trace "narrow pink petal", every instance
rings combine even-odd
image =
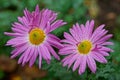
[[[45,46],[42,46],[45,53],[41,53],[44,54],[47,56],[48,60],[51,60],[51,56],[49,50],[48,52],[48,48],[44,45]]]
[[[98,43],[102,43],[109,39],[114,35],[111,34],[109,34],[105,36],[99,40],[98,39]]]
[[[72,60],[70,58],[68,59],[67,60],[63,62],[63,67],[68,65],[70,60]]]
[[[38,47],[39,57],[39,68],[41,69],[42,60],[42,56],[39,50],[39,49]]]
[[[80,40],[77,34],[75,33],[78,33],[76,29],[76,31],[73,29],[71,29],[69,30],[73,38],[78,42],[80,41]],[[72,27],[75,28],[77,27]]]
[[[100,45],[114,45],[114,43],[112,42],[105,42]]]
[[[69,62],[69,61],[72,57],[73,56],[76,54],[71,54],[67,56],[61,61],[63,64],[63,66],[66,66]]]
[[[90,40],[91,38],[92,40],[95,35],[96,37],[96,33],[97,34],[102,30],[105,25],[101,25],[96,29],[95,30],[91,36]]]
[[[109,53],[105,51],[100,50],[99,53],[100,53],[104,56],[109,56]]]
[[[12,26],[21,30],[26,32],[30,31],[28,30],[30,29],[21,24],[17,22],[14,22],[14,24],[12,24]]]
[[[29,47],[31,48],[28,56],[27,55],[27,60],[25,61],[30,61],[31,58],[34,54],[34,50],[35,51],[34,47]]]
[[[89,55],[87,57],[87,62],[88,66],[93,73],[97,72],[96,71],[96,64],[93,58]]]
[[[64,31],[64,36],[67,40],[71,41],[76,44],[77,43],[73,37],[69,34],[65,32]]]
[[[55,40],[57,39],[52,38],[48,38],[47,40],[50,44],[51,45],[59,49],[63,47],[63,45],[59,42]]]
[[[77,53],[77,51],[75,50],[68,50],[64,51],[60,51],[59,54],[61,55],[65,55]]]
[[[27,44],[27,40],[23,37],[15,37],[17,38],[10,39],[7,43],[6,45],[12,45],[14,47],[25,44],[26,42]]]
[[[46,44],[46,46],[51,54],[57,59],[60,60],[60,58],[54,50],[49,44]]]
[[[28,45],[24,44],[26,45],[24,45],[21,47],[17,48],[13,51],[10,53],[12,54],[11,58],[14,58],[19,55],[23,52],[28,48]]]
[[[83,55],[81,58],[80,67],[79,66],[79,71],[78,71],[80,75],[85,72],[86,67],[86,63],[87,59],[86,56]]]
[[[93,52],[92,51],[91,55],[93,58],[99,62],[103,63],[107,63],[107,61],[104,57],[104,56],[99,53]]]
[[[18,61],[18,65],[19,64],[23,62],[24,55],[21,55],[21,56]],[[23,65],[22,64],[22,66],[23,66]]]
[[[48,34],[49,37],[59,42],[60,40],[58,37],[52,34]]]
[[[45,29],[47,22],[48,22],[50,13],[48,12],[51,12],[47,9],[46,9],[42,11],[41,22],[40,23],[40,27],[43,29]]]
[[[29,64],[30,67],[34,64],[38,55],[38,51],[36,50],[35,49],[34,54],[31,58]],[[37,47],[33,47],[36,49],[37,49]]]
[[[24,11],[24,14],[27,20],[30,22],[31,17],[32,17],[31,13],[27,10],[27,7]]]
[[[61,42],[68,43],[72,45],[75,45],[75,43],[69,40],[64,39],[59,42]]]
[[[93,31],[94,25],[94,20],[91,20],[89,27],[89,32],[88,36],[89,34],[89,40],[91,36]]]
[[[97,33],[96,34],[96,35],[91,39],[94,44],[96,42],[97,43],[99,39],[101,39],[104,35],[105,37],[105,34],[109,31],[107,31],[104,29],[102,30]]]
[[[82,24],[80,25],[81,29],[81,34],[85,34],[85,26]],[[86,35],[82,35],[82,38],[85,38]]]
[[[79,56],[75,62],[73,67],[73,71],[74,71],[79,67],[81,62],[83,62],[81,60],[81,56]]]
[[[65,47],[67,46],[64,47],[59,50],[60,52],[63,51],[63,52],[68,50],[72,50],[70,51],[75,50],[76,50],[76,47],[74,46]]]
[[[47,22],[45,30],[45,33],[48,34],[51,28],[50,22]]]
[[[67,23],[62,21],[64,20],[58,20],[56,21],[53,23],[52,23],[50,32],[61,26],[65,25]]]
[[[18,28],[12,27],[12,31],[16,33],[25,34],[26,32]]]
[[[88,40],[89,36],[89,34],[88,36],[89,32],[89,27],[90,23],[89,20],[88,20],[85,25],[85,29],[86,29],[84,34],[85,34]]]
[[[87,32],[90,24],[89,20],[88,20],[85,25],[85,27],[87,28]]]
[[[109,52],[113,52],[113,50],[107,47],[101,46],[103,47],[99,50],[101,50]]]
[[[67,56],[60,62],[63,62],[71,58],[74,54],[71,54]]]
[[[29,28],[28,22],[24,16],[22,17],[18,17],[19,22],[27,28],[28,26]]]
[[[16,37],[20,36],[24,36],[22,35],[24,34],[16,33],[4,32],[5,35]]]
[[[79,56],[80,55],[76,53],[71,59],[68,64],[68,68],[70,68],[72,64],[76,61]]]
[[[43,49],[44,49],[44,48],[40,46],[39,49],[40,54],[39,52],[40,55],[41,53],[42,58],[46,60],[48,59],[46,55],[43,53],[45,53]]]
[[[45,60],[51,60],[51,56],[46,46],[42,45],[39,47],[39,48],[42,55]]]
[[[23,63],[25,63],[29,61],[29,59],[28,58],[31,52],[32,47],[28,47],[23,54],[24,56]]]
[[[35,9],[35,12],[38,13],[40,12],[39,5],[37,5]]]
[[[57,13],[52,12],[52,14],[49,20],[51,23],[55,20],[56,20],[57,16]]]
[[[74,28],[75,26],[78,33],[76,33],[79,39],[77,39],[81,41],[83,37],[83,35],[79,24],[77,22],[76,25],[73,25]]]
[[[41,14],[36,12],[32,12],[34,13],[32,19],[31,17],[31,22],[28,24],[31,25],[31,27],[39,27]],[[42,29],[43,29],[43,28],[42,27]]]

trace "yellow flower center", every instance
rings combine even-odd
[[[92,43],[90,41],[86,40],[84,41],[82,41],[82,42],[78,44],[78,50],[80,54],[88,54],[92,47]]]
[[[32,44],[37,45],[38,45],[44,41],[45,37],[45,35],[44,31],[38,28],[35,28],[31,30],[29,34],[29,39]]]

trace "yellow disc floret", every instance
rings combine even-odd
[[[78,50],[80,54],[88,54],[92,47],[92,43],[90,41],[86,40],[83,41],[78,44]]]
[[[41,44],[44,40],[45,39],[45,35],[44,31],[38,28],[35,28],[31,30],[29,34],[29,39],[32,44],[37,45]]]

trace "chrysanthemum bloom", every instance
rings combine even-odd
[[[60,49],[60,50],[59,54],[64,55],[68,55],[62,60],[63,66],[68,66],[69,69],[72,65],[73,63],[73,68],[72,68],[74,72],[77,68],[79,73],[80,74],[84,73],[87,65],[94,74],[96,71],[96,64],[95,60],[101,63],[105,63],[108,61],[105,59],[105,55],[106,56],[110,55],[107,53],[113,51],[109,48],[105,46],[110,45],[114,44],[113,43],[108,41],[106,41],[112,37],[112,34],[107,34],[106,36],[106,34],[108,31],[102,28],[106,25],[101,25],[96,29],[93,31],[94,25],[94,21],[92,20],[91,22],[87,21],[85,25],[81,24],[80,26],[78,23],[72,27],[69,31],[70,31],[70,34],[65,32],[64,35],[65,39],[63,40],[62,40],[64,47]]]
[[[47,61],[48,65],[49,64],[51,59],[51,55],[52,55],[57,59],[59,60],[60,59],[59,57],[54,50],[53,47],[58,48],[58,49],[62,47],[62,44],[60,43],[60,39],[58,38],[54,35],[50,33],[50,32],[63,25],[67,23],[62,21],[64,20],[56,20],[58,14],[52,11],[47,9],[43,9],[42,11],[39,11],[39,7],[37,4],[35,11],[34,10],[31,14],[26,8],[24,11],[24,16],[22,17],[18,17],[18,21],[20,22],[15,22],[13,25],[12,29],[13,33],[11,33],[5,32],[6,35],[14,37],[8,41],[6,45],[10,45],[15,48],[11,53],[12,54],[11,58],[15,58],[15,57],[20,55],[20,57],[18,61],[19,65],[21,62],[22,64],[23,65],[28,62],[29,62],[29,65],[32,66],[36,60],[37,57],[39,57],[39,66],[41,69],[41,64],[42,58]]]

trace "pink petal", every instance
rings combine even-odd
[[[87,62],[88,66],[93,73],[97,72],[96,71],[96,64],[93,58],[89,55],[87,57]]]
[[[31,47],[29,54],[27,57],[26,62],[30,61],[31,57],[34,55],[34,51],[35,51],[34,47]]]
[[[104,56],[109,56],[109,53],[105,51],[100,50],[99,53],[100,53]]]
[[[51,46],[47,43],[46,46],[51,54],[57,59],[60,60],[60,58]]]
[[[13,51],[10,53],[12,54],[11,58],[14,58],[19,55],[23,52],[28,48],[28,45],[24,44],[26,45],[24,45],[21,47],[17,48]]]
[[[73,54],[78,52],[75,50],[67,50],[65,51],[60,51],[59,54],[64,55]]]
[[[58,41],[59,43],[60,39],[58,37],[52,34],[48,34],[48,36],[56,41]]]
[[[18,37],[16,38],[10,39],[7,43],[6,45],[13,45],[11,46],[15,47],[26,44],[27,43],[27,39],[26,41],[24,37]]]
[[[14,33],[4,32],[5,35],[16,37],[19,36],[23,36],[23,34],[18,33]]]
[[[76,33],[79,39],[77,39],[81,41],[83,37],[81,29],[79,24],[77,22],[76,25],[73,25],[74,28],[75,26],[78,33]],[[80,35],[80,33],[81,33],[81,34]]]
[[[42,60],[42,56],[40,52],[38,50],[39,54],[39,68],[41,68]]]
[[[81,62],[82,62],[81,59],[82,56],[79,56],[75,62],[73,66],[73,71],[74,71],[79,67]]]
[[[67,40],[71,41],[76,44],[77,43],[73,37],[69,34],[65,32],[64,31],[64,36]]]
[[[51,56],[46,46],[42,45],[39,47],[42,57],[46,60],[51,60]]]
[[[18,61],[18,65],[19,64],[23,62],[24,55],[21,55],[21,56]],[[22,66],[24,66],[23,64]]]
[[[38,55],[38,51],[36,50],[35,49],[34,54],[31,58],[29,64],[30,67],[34,64]],[[33,47],[36,49],[37,49],[37,47]]]
[[[61,26],[65,25],[67,23],[62,21],[64,20],[58,20],[56,21],[53,23],[52,23],[50,32]]]
[[[92,52],[91,55],[93,58],[99,62],[103,63],[107,63],[107,61],[104,57],[104,56],[99,53],[95,52]]]
[[[85,25],[85,29],[87,30],[84,31],[87,31],[83,34],[86,35],[87,39],[89,38],[89,34],[88,36],[89,32],[89,27],[90,23],[89,20],[88,20]]]
[[[50,44],[51,45],[59,49],[63,47],[63,46],[60,42],[56,41],[56,39],[49,37],[47,40]]]
[[[24,25],[27,29],[29,27],[29,23],[25,17],[24,16],[22,17],[18,17],[18,19],[22,25]]]
[[[112,42],[106,42],[102,43],[102,45],[114,45],[114,43]]]
[[[104,30],[102,30],[97,33],[96,34],[92,39],[93,43],[97,43],[99,39],[100,39],[109,31],[107,31],[103,29]]]
[[[69,40],[64,39],[59,42],[61,42],[68,43],[72,45],[75,45],[75,43],[73,43],[73,42]]]
[[[97,41],[100,43],[102,43],[109,39],[114,35],[111,34],[109,34],[105,36],[99,40]]]
[[[67,51],[69,50],[73,51],[71,50],[76,50],[76,47],[74,46],[70,46],[68,47],[64,47],[59,50],[61,52]]]
[[[12,23],[12,26],[21,30],[27,32],[29,31],[29,28],[25,27],[25,26],[17,22],[16,21],[13,25]]]
[[[56,20],[57,16],[57,13],[54,13],[53,11],[52,15],[49,20],[51,23],[55,20]]]
[[[23,62],[24,63],[28,62],[27,61],[27,59],[31,49],[29,46],[22,55],[24,55]]]
[[[73,38],[78,42],[80,41],[80,40],[77,34],[75,33],[78,33],[76,29],[76,31],[73,29],[71,29],[69,30]],[[73,26],[73,28],[74,28],[74,27]],[[76,28],[76,27],[75,26],[75,28]]]
[[[30,22],[31,17],[32,17],[31,13],[27,10],[27,7],[24,11],[24,14],[27,20]]]
[[[109,52],[113,52],[113,50],[107,47],[101,46],[103,47],[99,50],[101,50]]]
[[[80,55],[76,53],[71,59],[68,64],[68,68],[70,68],[72,64],[76,61],[79,56]]]
[[[91,36],[93,31],[94,25],[94,20],[91,20],[89,27],[89,35],[88,33],[90,39]]]
[[[71,54],[67,56],[62,60],[63,66],[66,66],[69,62],[69,61],[72,57],[73,56],[76,54]]]
[[[47,22],[45,30],[45,33],[48,34],[51,28],[50,22]]]
[[[37,5],[35,9],[35,12],[38,13],[40,12],[39,5]]]
[[[96,29],[95,30],[91,36],[90,40],[91,39],[93,39],[93,37],[101,31],[105,25],[101,25]]]
[[[87,59],[86,56],[83,55],[81,58],[80,67],[79,66],[79,71],[78,71],[80,75],[85,72],[86,67],[86,63]]]

